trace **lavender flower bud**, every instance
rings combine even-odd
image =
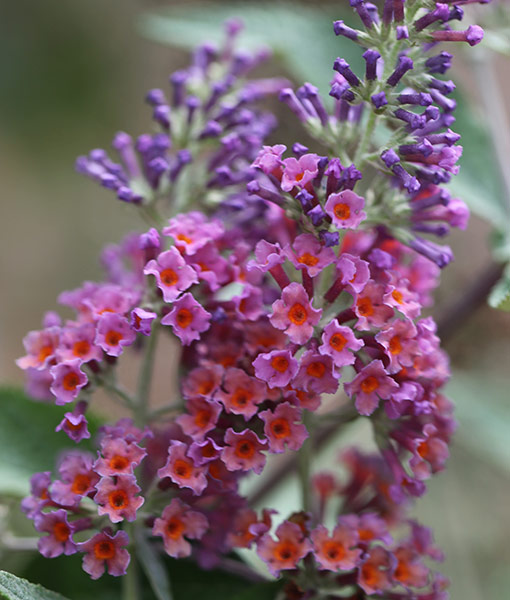
[[[405,73],[413,68],[413,60],[406,56],[400,56],[398,60],[398,64],[394,72],[388,77],[387,81],[388,85],[392,86],[396,86],[399,82]]]
[[[360,81],[356,75],[352,71],[349,65],[345,59],[341,58],[337,58],[334,62],[333,69],[339,73],[348,81],[351,86],[356,87],[360,85]]]
[[[415,30],[418,32],[421,31],[428,26],[437,21],[440,20],[444,22],[448,19],[450,11],[449,12],[449,7],[447,4],[437,3],[436,8],[419,19],[414,23]]]
[[[379,109],[388,104],[388,102],[386,96],[384,92],[380,92],[371,96],[371,100],[373,104],[376,109]]]
[[[344,21],[340,20],[335,22],[334,23],[334,32],[336,36],[341,35],[355,41],[358,39],[358,32],[355,30],[345,25]]]
[[[373,49],[369,49],[362,55],[366,62],[366,80],[375,80],[377,77],[376,69],[377,71],[377,61],[381,56],[379,52]]]

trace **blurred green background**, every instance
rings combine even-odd
[[[137,135],[150,128],[150,113],[143,100],[146,89],[166,86],[169,72],[186,64],[186,51],[154,42],[141,34],[141,14],[170,7],[178,10],[168,22],[143,21],[155,37],[168,39],[178,45],[217,37],[217,24],[226,13],[244,12],[249,37],[277,46],[277,59],[267,73],[310,78],[319,84],[327,80],[329,66],[345,44],[331,34],[331,4],[293,2],[291,13],[277,3],[221,2],[218,9],[193,11],[198,2],[147,2],[131,0],[44,0],[1,1],[0,34],[0,172],[2,187],[0,234],[0,381],[22,385],[23,378],[13,361],[24,352],[21,341],[27,331],[39,327],[43,311],[55,308],[59,291],[79,286],[83,280],[101,278],[98,257],[101,247],[137,227],[136,216],[109,193],[73,171],[75,157],[96,147],[108,148],[113,134],[121,128]],[[429,494],[419,503],[417,511],[426,524],[432,526],[447,555],[444,571],[452,578],[452,600],[502,599],[510,597],[510,377],[510,315],[482,305],[446,342],[455,375],[450,391],[457,403],[460,425],[447,471],[431,481]],[[484,273],[492,259],[489,247],[490,224],[473,215],[468,231],[450,237],[457,260],[444,273],[433,314],[440,319]],[[479,145],[474,132],[467,166],[486,175],[467,187],[482,209],[503,202],[500,184],[494,181],[494,158]],[[460,53],[452,76],[461,80],[483,128],[485,117],[468,57]],[[510,107],[510,58],[493,55],[494,65],[503,83],[504,102]],[[283,108],[276,106],[284,124],[273,140],[293,143],[301,131],[291,129],[293,121]],[[335,3],[343,17],[345,2]],[[470,126],[470,116],[463,121]]]

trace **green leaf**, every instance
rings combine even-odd
[[[25,495],[29,490],[29,479],[37,471],[53,470],[56,456],[63,450],[77,445],[63,433],[55,433],[55,428],[62,419],[64,414],[69,408],[33,401],[18,389],[2,387],[0,391],[0,457],[0,494]],[[93,434],[95,426],[93,422],[89,428]],[[88,444],[81,442],[80,447],[87,448]]]
[[[48,590],[39,585],[35,585],[24,579],[19,578],[12,574],[4,571],[0,571],[0,597],[4,600],[67,600],[64,596]]]
[[[157,553],[153,546],[146,538],[142,531],[138,530],[135,535],[137,556],[154,593],[158,600],[173,600],[173,596],[171,590],[169,577],[162,560],[162,555]]]
[[[501,278],[491,291],[488,300],[489,305],[493,308],[508,312],[510,312],[510,266],[507,266],[506,270]]]
[[[281,60],[298,82],[309,81],[327,93],[329,89],[328,83],[333,77],[332,65],[336,57],[342,56],[356,69],[362,69],[361,48],[343,37],[335,37],[331,22],[340,18],[348,22],[352,17],[352,11],[345,12],[345,8],[338,6],[310,6],[300,5],[298,10],[295,3],[258,1],[237,3],[203,3],[170,8],[158,14],[146,14],[141,18],[139,26],[142,34],[156,41],[174,46],[190,48],[205,41],[218,42],[223,39],[222,23],[230,17],[240,17],[247,27],[240,37],[240,46],[250,49],[268,45]]]

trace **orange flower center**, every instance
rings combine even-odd
[[[181,459],[177,459],[174,463],[173,468],[174,472],[179,478],[184,479],[188,479],[192,476],[193,470],[193,465],[188,461]]]
[[[299,303],[295,303],[289,311],[288,316],[291,322],[297,325],[301,325],[305,323],[307,319],[307,312],[304,306]]]
[[[253,397],[253,394],[249,391],[242,388],[238,388],[234,393],[231,398],[232,404],[239,407],[245,407]]]
[[[288,541],[282,541],[275,546],[273,553],[274,557],[278,560],[284,562],[289,561],[295,559],[297,554],[297,550],[296,545]]]
[[[176,517],[171,517],[166,525],[166,531],[168,535],[171,539],[176,540],[182,536],[185,529],[185,525],[182,520]]]
[[[85,474],[77,474],[75,477],[71,486],[71,490],[74,494],[78,494],[82,495],[89,489],[91,482],[90,476]]]
[[[289,362],[288,359],[284,356],[276,356],[272,358],[271,363],[271,367],[275,370],[281,373],[283,373],[287,370],[289,366]]]
[[[113,490],[108,496],[108,500],[111,507],[115,510],[121,510],[126,508],[129,503],[129,499],[127,493],[123,490]]]
[[[411,577],[411,570],[410,570],[407,562],[400,560],[399,561],[393,575],[395,579],[399,580],[403,582],[409,581]]]
[[[295,177],[295,180],[299,182],[303,179],[304,175],[304,172],[302,172],[298,173]]]
[[[350,218],[351,212],[349,205],[348,205],[344,203],[339,203],[334,206],[334,207],[333,211],[336,218],[340,220],[346,220]]]
[[[391,354],[397,354],[401,353],[402,349],[402,345],[399,336],[395,336],[390,339],[389,344],[389,350]]]
[[[209,440],[206,445],[201,448],[201,455],[205,458],[210,458],[214,456],[215,454],[215,450],[213,444]]]
[[[46,358],[52,354],[54,349],[52,345],[46,345],[41,348],[40,349],[38,355],[38,361],[43,362]]]
[[[334,333],[331,337],[329,341],[330,346],[336,351],[342,351],[346,345],[347,344],[347,340],[343,334],[339,333]]]
[[[123,335],[119,332],[114,330],[109,330],[105,336],[105,343],[111,346],[117,346],[122,339],[123,339]]]
[[[317,378],[322,378],[325,373],[326,369],[325,365],[321,362],[317,361],[315,362],[311,362],[307,367],[306,371],[309,376]]]
[[[375,391],[379,388],[379,382],[377,378],[373,376],[368,376],[367,378],[362,381],[360,386],[362,391],[367,394],[371,393]]]
[[[346,552],[344,547],[341,543],[331,540],[324,542],[322,547],[322,551],[325,556],[331,560],[341,560],[345,556]]]
[[[206,427],[209,423],[212,415],[211,411],[207,409],[203,409],[196,412],[194,420],[195,423],[198,427],[202,428]]]
[[[298,260],[299,263],[304,264],[308,266],[315,266],[319,261],[319,259],[315,256],[309,253],[305,253],[299,257]]]
[[[66,418],[66,424],[67,428],[73,431],[76,431],[80,429],[85,425],[83,424],[85,423],[81,422],[75,425],[70,420]]]
[[[94,554],[96,559],[101,560],[108,560],[114,558],[116,553],[115,546],[113,542],[108,540],[103,540],[95,543],[94,548]]]
[[[174,286],[178,281],[178,277],[176,273],[173,269],[167,268],[169,269],[164,269],[160,274],[160,279],[163,285],[168,286]]]
[[[190,310],[184,308],[179,310],[176,316],[176,321],[179,326],[184,329],[188,327],[193,321],[193,316]]]
[[[68,391],[72,391],[76,389],[80,382],[78,374],[74,372],[69,372],[71,373],[66,374],[63,379],[63,385],[64,389]]]
[[[393,290],[391,294],[393,298],[397,303],[402,304],[403,302],[403,295],[400,291],[396,290]]]
[[[284,418],[278,418],[271,422],[270,428],[274,436],[279,439],[286,438],[290,436],[291,430],[288,420]]]
[[[192,241],[192,239],[187,236],[183,234],[178,234],[176,237],[177,240],[185,242],[185,243],[190,244]]]
[[[82,357],[87,355],[89,353],[90,349],[90,344],[89,342],[85,340],[81,340],[74,343],[73,348],[73,354],[78,357]]]
[[[58,542],[66,542],[69,538],[70,534],[70,530],[68,526],[63,522],[56,522],[53,528],[53,532],[54,536]]]
[[[365,317],[370,316],[374,313],[374,308],[371,300],[367,297],[358,299],[357,304],[357,308],[360,315]]]
[[[209,395],[212,390],[214,386],[214,382],[210,380],[206,381],[204,381],[199,383],[198,390],[199,394],[204,395]]]
[[[130,462],[125,456],[117,455],[115,455],[110,459],[109,464],[110,468],[117,471],[123,471],[129,466]]]
[[[241,439],[243,440],[238,441],[235,450],[235,454],[240,458],[247,459],[252,458],[255,453],[255,446],[252,441],[245,439]]]
[[[374,565],[370,563],[365,563],[362,567],[362,575],[365,582],[372,588],[376,588],[380,580],[380,573]]]
[[[358,531],[359,539],[364,542],[368,542],[374,538],[374,534],[372,530],[366,529],[358,529]]]

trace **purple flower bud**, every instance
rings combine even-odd
[[[297,142],[293,145],[292,150],[293,152],[298,158],[307,153],[308,153],[309,149],[305,146]]]
[[[333,232],[329,232],[325,230],[321,230],[318,234],[326,247],[333,247],[339,245],[339,232],[337,231]]]
[[[424,114],[426,121],[429,121],[438,119],[440,115],[440,111],[438,107],[434,106],[428,106],[425,111]]]
[[[428,69],[431,74],[437,73],[444,74],[451,66],[452,55],[447,52],[441,52],[440,54],[430,58],[426,61],[425,65]]]
[[[326,213],[325,213],[320,205],[316,205],[313,209],[309,210],[307,214],[310,218],[315,226],[318,226],[323,221],[326,216]]]
[[[362,174],[353,164],[348,167],[343,171],[342,176],[340,181],[340,185],[343,189],[347,189],[351,190],[355,187],[356,182],[362,179]]]
[[[396,31],[396,39],[399,40],[407,39],[409,38],[409,34],[407,26],[397,26]]]
[[[386,96],[384,92],[380,92],[371,96],[371,100],[375,108],[378,109],[388,104],[388,102]]]
[[[329,93],[330,96],[337,99],[338,100],[342,99],[342,96],[345,91],[349,89],[349,85],[345,82],[346,83],[340,83],[336,81],[332,83],[330,92]]]
[[[389,25],[393,19],[393,8],[394,0],[385,0],[383,8],[382,19],[383,23],[387,25]]]
[[[463,19],[464,13],[463,9],[460,6],[456,5],[450,9],[450,12],[447,20],[449,21],[456,20],[460,21]]]
[[[448,4],[437,3],[436,8],[419,19],[414,23],[415,30],[418,32],[422,30],[438,20],[445,22],[448,18],[450,13]]]
[[[447,144],[448,146],[452,146],[460,140],[461,136],[458,134],[450,130],[449,131],[437,134],[432,134],[427,136],[427,138],[431,144]]]
[[[170,75],[170,81],[173,87],[173,103],[176,108],[181,105],[184,99],[184,86],[189,77],[188,71],[183,70],[179,70]]]
[[[448,225],[444,223],[435,224],[419,222],[412,225],[412,230],[414,231],[435,235],[439,237],[443,237],[449,233],[450,229]]]
[[[425,124],[425,118],[421,115],[416,114],[399,108],[394,112],[394,116],[399,119],[407,123],[412,130],[419,129]]]
[[[400,56],[398,60],[398,64],[394,72],[388,77],[387,81],[388,85],[392,86],[396,86],[399,82],[405,73],[413,68],[413,60],[406,56]]]
[[[434,78],[430,81],[429,85],[443,94],[447,95],[453,92],[456,88],[455,84],[451,80],[445,81]]]
[[[404,104],[427,106],[431,105],[433,101],[431,95],[427,93],[404,93],[399,95],[397,99],[399,103]]]
[[[366,28],[369,29],[373,26],[373,20],[368,8],[363,0],[350,0],[350,4],[357,12],[361,20]]]
[[[358,40],[358,32],[351,28],[346,25],[342,19],[338,21],[334,22],[334,32],[336,36],[341,35],[346,37],[354,41]]]
[[[172,182],[175,181],[184,166],[192,162],[192,156],[189,150],[183,149],[178,152],[176,156],[176,161],[172,166],[170,170],[170,179]]]
[[[377,69],[377,61],[381,56],[379,52],[373,49],[369,49],[362,55],[366,62],[366,80],[375,80],[377,77],[376,71]]]
[[[330,160],[330,161],[326,169],[325,174],[327,177],[326,192],[327,197],[332,193],[336,193],[339,189],[339,185],[343,171],[343,166],[338,158],[334,158]]]
[[[393,173],[399,178],[404,188],[408,190],[408,192],[413,193],[417,192],[420,188],[420,184],[416,178],[412,176],[400,165],[394,165],[392,168]]]
[[[310,101],[311,104],[321,122],[325,126],[329,122],[329,117],[323,104],[318,93],[318,89],[310,83],[306,83],[298,90],[298,94],[300,98],[305,98]]]
[[[417,199],[412,201],[410,205],[413,212],[418,212],[438,205],[447,206],[451,197],[449,192],[445,189],[441,189],[437,193]]]
[[[294,92],[291,88],[285,88],[281,90],[279,97],[280,101],[284,102],[294,113],[302,122],[306,122],[309,120],[310,116],[306,111],[301,103],[296,96]]]
[[[221,125],[216,121],[210,120],[212,121],[208,121],[201,133],[200,132],[199,139],[213,138],[217,137],[221,134],[223,129]]]
[[[160,104],[154,108],[153,115],[154,120],[160,124],[164,129],[168,130],[170,127],[170,115],[171,111],[169,106],[165,104]]]
[[[399,153],[402,155],[411,155],[418,154],[422,155],[426,157],[431,155],[433,151],[433,145],[426,139],[421,142],[417,144],[403,145],[399,146]]]
[[[360,81],[356,75],[352,71],[349,65],[345,59],[341,58],[337,58],[334,62],[333,69],[339,73],[348,81],[351,86],[355,87],[359,85]]]
[[[268,188],[262,187],[257,181],[253,180],[247,184],[247,191],[251,194],[253,194],[263,199],[274,203],[278,205],[282,204],[284,200],[280,194],[275,191]]]
[[[434,101],[446,112],[453,112],[457,105],[455,100],[447,97],[442,94],[437,90],[431,89],[430,93]]]
[[[440,246],[428,240],[416,236],[409,244],[411,248],[433,261],[438,267],[443,268],[449,264],[453,259],[453,255],[451,249],[447,246]]]
[[[193,96],[188,96],[185,101],[186,106],[188,111],[187,120],[188,124],[192,122],[195,111],[200,107],[200,101],[197,97]]]
[[[436,31],[431,34],[435,42],[456,41],[461,41],[466,42],[471,46],[476,45],[482,41],[484,34],[483,29],[476,25],[470,25],[466,31],[456,31],[448,30]]]
[[[141,203],[143,199],[140,195],[136,194],[129,188],[125,186],[121,186],[117,191],[117,198],[122,201],[135,204]]]
[[[391,167],[400,161],[400,159],[396,152],[392,149],[388,149],[381,154],[381,158],[387,167],[389,168]]]
[[[155,88],[149,91],[146,96],[146,102],[151,105],[155,107],[161,104],[166,104],[167,102],[164,92],[160,89]]]
[[[314,205],[313,204],[314,196],[305,190],[303,189],[296,195],[296,199],[300,202],[303,209],[306,212],[312,209]]]

